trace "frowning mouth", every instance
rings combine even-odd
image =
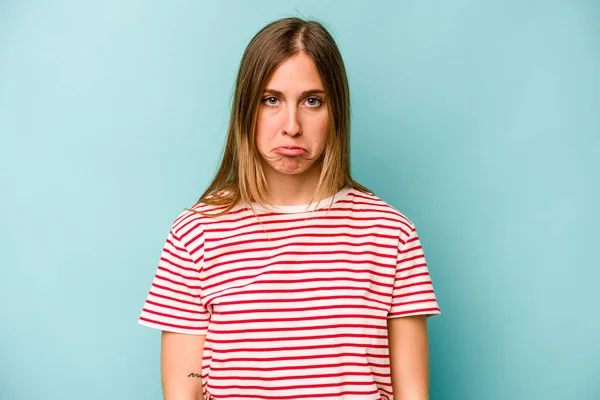
[[[298,156],[303,154],[306,152],[303,148],[292,146],[286,146],[284,147],[279,147],[273,150],[277,153],[286,156]]]

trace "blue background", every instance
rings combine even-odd
[[[0,238],[2,286],[0,293],[0,399],[161,399],[159,360],[160,332],[136,324],[170,225],[178,213],[195,202],[216,170],[223,147],[237,65],[249,40],[264,24],[287,15],[314,18],[324,23],[338,42],[349,74],[353,112],[352,171],[358,180],[411,218],[419,230],[443,314],[430,320],[432,400],[600,399],[600,320],[598,316],[600,167],[600,3],[596,1],[260,1],[12,1],[0,1]]]

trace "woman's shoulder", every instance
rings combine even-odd
[[[217,213],[221,207],[215,206],[201,202],[198,202],[179,211],[173,220],[171,226],[171,230],[178,236],[187,236],[193,230],[199,232],[203,231],[207,221],[213,218],[209,215]]]
[[[215,198],[226,194],[225,190],[209,196],[204,199],[200,200],[185,208],[178,214],[173,222],[173,229],[176,231],[186,230],[194,227],[202,229],[208,225],[214,224],[231,220],[240,210],[240,206],[236,204],[231,206],[218,199],[214,202]]]
[[[351,191],[352,201],[356,207],[365,211],[371,211],[369,212],[377,211],[388,218],[390,217],[405,225],[412,227],[414,227],[413,223],[396,205],[398,201],[388,201],[373,192],[366,192],[355,188]]]

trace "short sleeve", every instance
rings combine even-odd
[[[436,297],[425,257],[415,226],[411,223],[408,227],[408,232],[402,232],[399,242],[396,265],[395,279],[392,297],[392,304],[387,318],[393,318],[414,315],[422,315],[433,316],[441,313]]]
[[[152,284],[139,318],[138,323],[145,326],[166,331],[198,335],[206,335],[210,317],[209,313],[201,301],[201,289],[200,275],[203,250],[203,240],[202,235],[195,235],[193,246],[193,257],[177,235],[171,229],[165,242],[156,272],[153,278]]]

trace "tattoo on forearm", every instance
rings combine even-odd
[[[201,374],[197,374],[193,372],[189,374],[188,377],[190,377],[201,378]]]

